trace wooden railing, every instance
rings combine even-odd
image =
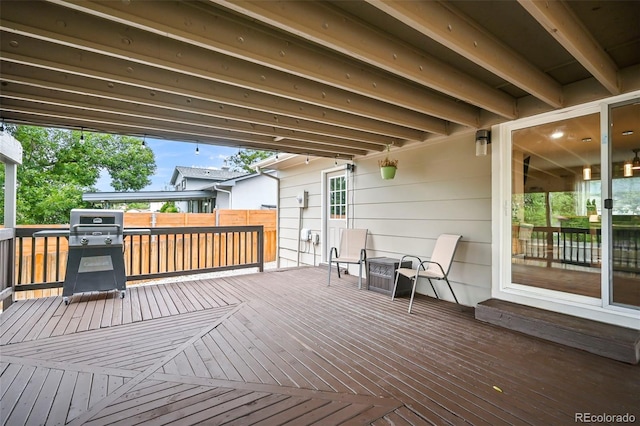
[[[4,229],[0,229],[0,309],[4,310],[11,304],[13,292],[13,267],[12,267],[14,248],[14,238],[15,232],[13,228],[8,228]]]
[[[602,259],[602,238],[601,229],[593,228],[540,227],[536,226],[524,233],[518,233],[513,237],[519,239],[514,246],[514,254],[527,259],[544,261],[548,264],[554,263],[560,263],[591,267],[600,267]],[[640,229],[634,228],[617,228],[613,227],[613,266],[615,270],[636,273],[640,273]]]
[[[129,235],[125,237],[123,251],[128,281],[143,280],[189,274],[257,267],[259,271],[264,271],[264,259],[265,243],[263,226],[218,226],[214,227],[173,227],[151,228],[149,235]],[[33,237],[34,232],[61,228],[43,227],[19,227],[15,229],[16,252],[16,284],[13,289],[18,292],[61,288],[64,281],[68,251],[67,237]]]

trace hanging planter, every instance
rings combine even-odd
[[[388,154],[384,160],[378,161],[379,165],[382,179],[386,180],[393,179],[396,173],[398,163],[398,159],[389,159]],[[390,145],[387,145],[387,152],[390,152]]]
[[[380,167],[381,175],[382,179],[386,180],[393,179],[395,176],[397,168],[396,166],[382,166]]]

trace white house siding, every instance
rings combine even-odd
[[[188,212],[188,202],[186,201],[177,201],[176,200],[175,205],[179,212]]]
[[[320,234],[322,227],[321,219],[322,211],[321,188],[322,188],[321,175],[322,170],[333,166],[333,160],[323,159],[316,159],[307,165],[303,163],[299,166],[280,170],[278,174],[280,178],[280,221],[278,237],[279,237],[280,267],[298,266],[297,246],[300,245],[300,265],[318,265],[321,260],[321,254],[322,244],[316,246],[316,256],[313,255],[313,246],[299,242],[299,217],[302,216],[302,227],[310,229],[315,233]],[[304,209],[299,209],[296,195],[303,191],[308,191],[308,207]]]
[[[215,208],[218,209],[223,209],[238,208],[234,205],[230,205],[230,197],[228,193],[220,191],[219,190],[216,194],[216,203]]]
[[[277,181],[267,176],[256,176],[249,179],[238,180],[232,189],[233,209],[261,209],[263,205],[277,205]]]
[[[426,258],[430,257],[436,238],[443,233],[457,233],[463,236],[456,254],[450,277],[459,300],[468,306],[491,297],[491,156],[475,157],[474,134],[449,137],[441,142],[403,148],[392,148],[390,156],[399,160],[398,171],[394,180],[382,181],[377,163],[383,156],[355,160],[356,168],[354,174],[348,177],[348,186],[353,184],[354,194],[349,193],[349,227],[369,229],[368,257],[385,256],[399,258],[404,254],[412,254]],[[309,192],[308,208],[302,210],[302,226],[320,234],[322,226],[322,170],[334,167],[334,159],[320,159],[281,171],[280,255],[282,267],[297,265],[298,223],[298,210],[295,195],[304,190]],[[316,254],[303,252],[300,256],[300,264],[319,264],[322,259],[322,246],[317,246]],[[448,300],[453,300],[445,284],[436,286],[440,296]],[[418,286],[418,292],[429,294],[428,283]],[[350,273],[358,273],[355,267]]]

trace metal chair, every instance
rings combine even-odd
[[[366,245],[368,229],[343,229],[340,238],[340,247],[339,252],[336,247],[331,247],[329,255],[329,269],[328,286],[330,286],[331,272],[332,263],[336,264],[338,276],[340,279],[340,263],[349,264],[359,264],[359,274],[358,289],[362,288],[362,270],[366,260]]]
[[[395,281],[392,293],[392,300],[394,299],[399,277],[401,275],[407,277],[413,281],[412,291],[408,311],[408,313],[411,313],[417,282],[419,278],[427,278],[432,288],[437,299],[440,299],[431,280],[445,280],[456,302],[459,303],[448,279],[448,275],[458,243],[462,237],[461,235],[443,234],[438,237],[430,260],[423,261],[418,256],[406,255],[401,258],[400,266],[405,259],[417,259],[418,263],[417,268],[397,268]]]

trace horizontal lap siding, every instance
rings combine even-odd
[[[369,229],[370,234],[367,246],[368,257],[385,256],[398,258],[405,254],[412,254],[427,258],[431,256],[435,241],[441,233],[463,234],[451,271],[452,284],[462,304],[473,305],[490,297],[491,288],[491,157],[475,157],[473,134],[449,138],[443,143],[392,149],[390,156],[399,160],[398,171],[394,180],[381,180],[376,157],[355,160],[356,167],[353,175],[348,174],[348,186],[355,188],[355,193],[348,195],[351,217],[348,226]],[[320,233],[322,228],[322,170],[335,168],[333,159],[318,159],[310,163],[285,169],[280,172],[281,180],[280,256],[281,266],[296,266],[299,246],[301,264],[318,265],[326,248],[322,243],[314,248],[298,240],[299,214],[303,215],[301,227]],[[309,208],[300,210],[294,198],[300,191],[309,191]],[[419,284],[418,293],[431,294],[430,286]],[[445,299],[454,300],[447,289],[441,292]],[[350,273],[358,273],[355,267]],[[342,165],[348,161],[337,161]]]

